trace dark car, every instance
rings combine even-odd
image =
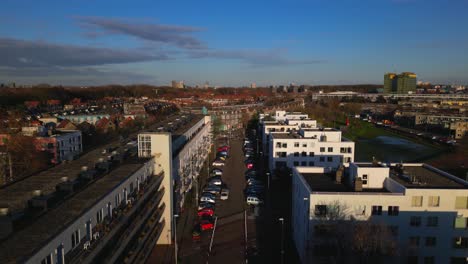
[[[215,207],[215,204],[214,204],[207,202],[200,202],[198,206],[198,210],[201,210],[206,208],[213,209],[214,211]]]

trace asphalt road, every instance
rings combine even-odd
[[[191,240],[190,234],[184,235],[181,250],[179,255],[181,259],[180,263],[245,263],[245,220],[244,213],[246,206],[243,190],[245,185],[244,173],[246,169],[244,163],[244,155],[242,149],[242,141],[238,140],[230,140],[231,145],[230,156],[227,160],[225,166],[221,168],[223,172],[222,178],[230,190],[229,199],[225,200],[217,199],[215,213],[217,217],[217,222],[215,232],[207,231],[203,231],[201,241],[195,242]],[[209,250],[211,239],[213,239],[211,253]]]

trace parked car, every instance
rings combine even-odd
[[[215,195],[219,194],[220,190],[221,189],[216,188],[213,186],[209,186],[204,188],[203,187],[203,192],[206,193],[210,193]]]
[[[198,210],[201,210],[206,208],[213,209],[214,211],[215,207],[215,204],[206,202],[200,202],[198,206]]]
[[[210,216],[202,216],[201,220],[200,221],[200,226],[202,231],[209,230],[214,228],[214,221],[212,217]]]
[[[219,160],[215,160],[212,164],[212,166],[224,166],[225,164],[223,161]]]
[[[216,202],[217,201],[213,198],[208,196],[204,196],[200,198],[200,202],[205,202],[215,204]]]
[[[255,170],[248,170],[245,172],[245,176],[251,176],[249,175],[256,176],[257,176],[257,171]]]
[[[251,186],[255,185],[259,186],[264,185],[262,184],[264,183],[259,180],[255,178],[251,178],[246,180],[247,184],[247,185]]]
[[[219,152],[223,151],[227,151],[231,148],[228,146],[222,146],[218,148],[217,151]]]
[[[198,210],[198,216],[202,217],[204,215],[213,216],[214,214],[214,209],[210,208],[204,208],[200,210]]]
[[[246,168],[249,169],[253,169],[254,168],[254,164],[252,163],[246,163]]]
[[[255,196],[248,196],[246,199],[247,204],[252,205],[258,205],[264,202],[262,200]]]
[[[219,153],[218,151],[218,155],[227,157],[228,156],[228,152],[226,151],[220,151]]]
[[[211,172],[212,174],[220,176],[224,173],[223,172],[222,170],[218,168],[214,168]]]
[[[213,177],[209,179],[209,184],[212,185],[219,185],[219,186],[223,184],[221,183],[223,183],[221,179],[219,178],[218,178]]]
[[[254,153],[252,151],[248,151],[245,153],[245,157],[248,158],[253,158],[254,157]]]
[[[223,200],[227,200],[229,197],[229,189],[222,189],[221,192],[220,199]]]

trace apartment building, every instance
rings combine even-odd
[[[82,141],[82,132],[78,130],[61,130],[57,131],[53,134],[41,137],[36,137],[35,144],[37,150],[49,152],[52,156],[51,162],[54,164],[57,164],[65,160],[72,160],[79,156],[83,152]]]
[[[341,131],[329,128],[301,128],[297,131],[292,130],[288,133],[271,133],[268,142],[268,148],[269,154],[268,158],[270,171],[286,167],[291,168],[294,166],[301,166],[335,168],[335,169],[342,165],[348,166],[349,163],[354,161],[355,146],[354,142],[342,137]]]
[[[346,254],[346,263],[359,263],[358,254],[354,251],[347,256],[345,250],[360,250],[376,247],[382,250],[394,243],[397,253],[379,260],[380,263],[465,263],[468,256],[468,182],[426,164],[384,164],[374,163],[351,163],[348,168],[335,171],[324,168],[298,167],[293,168],[292,201],[292,217],[291,222],[294,242],[302,263],[323,263],[330,260],[331,255],[335,258]],[[340,237],[335,237],[339,233]]]
[[[211,120],[210,116],[194,115],[183,127],[177,128],[176,123],[170,122],[172,127],[176,129],[173,133],[163,132],[158,132],[168,128],[168,127],[142,133],[138,134],[139,154],[140,157],[147,157],[154,156],[158,159],[163,160],[161,169],[171,175],[172,183],[166,183],[170,185],[175,196],[171,202],[174,206],[174,212],[177,213],[183,208],[186,195],[193,188],[198,186],[198,176],[208,156],[212,142],[211,135]]]
[[[167,222],[161,215],[168,205],[161,202],[163,195],[167,192],[162,184],[164,173],[155,174],[156,159],[137,158],[136,144],[121,146],[110,146],[90,152],[79,159],[67,164],[63,164],[0,189],[0,198],[3,204],[0,210],[1,236],[3,240],[0,244],[0,257],[3,263],[106,263],[140,263],[146,260]]]

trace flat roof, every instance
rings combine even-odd
[[[126,145],[122,146],[117,143],[111,143],[100,147],[85,154],[76,160],[60,164],[39,173],[7,185],[0,188],[0,204],[3,206],[8,206],[11,213],[14,214],[24,209],[27,205],[28,200],[32,198],[34,190],[40,190],[43,195],[47,195],[56,191],[56,185],[62,182],[62,177],[67,177],[71,181],[75,180],[79,175],[83,166],[87,166],[91,169],[94,169],[95,163],[97,163],[100,157],[106,159],[109,154],[110,153],[102,154],[103,149],[116,148],[119,153],[123,153],[123,149],[129,146]]]
[[[412,166],[405,166],[403,163],[402,171],[398,165],[391,165],[390,178],[396,181],[407,188],[414,188],[457,189],[468,189],[468,184],[463,184],[461,179],[458,181],[444,174],[425,164],[423,164]],[[455,179],[457,177],[452,175]]]
[[[297,139],[302,138],[301,136],[296,133],[270,133],[271,137],[277,139]]]
[[[342,183],[338,183],[335,181],[335,177],[333,173],[300,173],[304,178],[308,184],[312,192],[357,192],[352,188],[344,184],[344,177]],[[384,189],[363,189],[358,193],[388,193],[388,191]]]
[[[10,263],[12,261],[17,262],[32,255],[43,246],[76,220],[80,216],[87,211],[124,180],[143,166],[144,162],[124,164],[112,171],[73,196],[55,208],[48,210],[45,214],[23,229],[14,233],[6,240],[0,244],[0,259]]]

